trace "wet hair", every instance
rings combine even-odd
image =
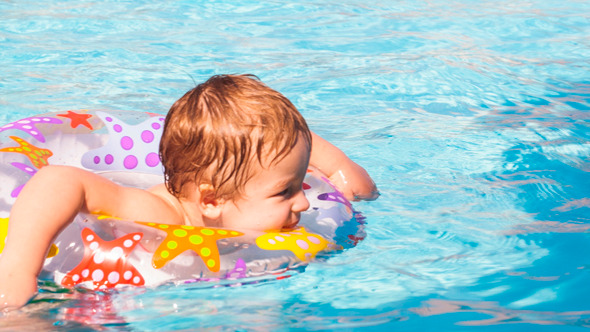
[[[311,151],[311,134],[304,119],[292,103],[283,95],[264,84],[255,75],[216,75],[188,92],[173,104],[167,115],[160,145],[160,156],[164,169],[166,187],[170,193],[178,197],[184,196],[183,189],[187,183],[212,185],[216,198],[231,199],[242,194],[246,183],[254,174],[253,162],[257,162],[265,168],[283,159],[302,137]]]

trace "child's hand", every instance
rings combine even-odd
[[[374,200],[378,198],[380,194],[375,184],[366,170],[362,167],[354,162],[341,150],[316,134],[312,132],[312,148],[310,161],[310,165],[317,168],[329,177],[330,181],[342,192],[347,199],[356,201],[361,200]]]
[[[351,161],[344,164],[336,171],[330,175],[330,180],[344,195],[347,199],[356,201],[363,200],[374,200],[378,198],[380,194],[375,184],[365,169]]]
[[[18,265],[13,267],[9,264],[0,264],[1,268],[0,277],[0,311],[8,311],[20,308],[29,302],[36,293],[37,291],[37,278],[35,273],[27,273],[19,269]]]

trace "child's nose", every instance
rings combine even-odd
[[[310,204],[303,191],[304,190],[300,190],[294,198],[295,198],[295,200],[291,209],[295,212],[302,212],[307,210],[310,206]]]

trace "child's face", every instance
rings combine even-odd
[[[221,215],[221,226],[227,228],[247,229],[263,231],[291,229],[295,227],[299,221],[301,212],[306,211],[309,207],[309,203],[305,196],[302,188],[303,180],[306,174],[309,162],[309,149],[304,140],[300,137],[292,151],[277,163],[265,168],[260,166],[255,176],[246,183],[244,193],[241,197],[226,201],[223,207]]]

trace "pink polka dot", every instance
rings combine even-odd
[[[100,252],[99,252],[95,254],[93,258],[94,263],[99,264],[103,263],[105,261],[105,257],[104,253]]]
[[[114,284],[115,284],[119,281],[120,277],[118,272],[114,271],[113,271],[111,272],[110,272],[107,279],[108,279],[109,283]]]
[[[121,258],[124,254],[124,252],[122,248],[118,247],[115,247],[111,249],[110,256],[109,258],[112,259],[116,259],[114,260]]]
[[[300,248],[304,250],[308,250],[309,248],[309,244],[303,240],[299,239],[296,242],[296,243]]]
[[[77,274],[76,274],[72,276],[72,280],[75,282],[77,282],[80,278],[81,277]]]
[[[275,245],[276,243],[277,242],[273,239],[268,239],[268,243],[272,245]]]
[[[138,161],[136,157],[132,155],[128,155],[124,160],[124,167],[127,169],[133,169],[138,165]]]
[[[313,236],[308,236],[307,239],[312,243],[316,244],[320,244],[321,240]]]
[[[132,138],[128,136],[123,136],[125,137],[122,137],[120,142],[121,146],[124,150],[129,150],[134,147],[133,146],[134,144]]]
[[[122,129],[121,125],[117,124],[113,126],[114,131],[119,133],[120,131],[121,133]]]
[[[144,130],[141,134],[141,138],[145,143],[149,143],[153,141],[154,139],[154,135],[151,131],[147,130]]]
[[[100,162],[100,158],[99,156],[95,156],[93,160],[93,161],[95,164],[99,164]]]
[[[152,152],[146,156],[146,161],[145,159],[146,164],[150,167],[154,167],[158,165],[160,161],[158,153]]]
[[[160,129],[161,125],[158,123],[152,123],[152,128],[156,130]]]
[[[110,117],[106,117],[105,119],[107,122],[111,122],[114,120]]]
[[[86,278],[86,276],[87,278],[89,274],[89,270],[88,269],[84,269],[81,273],[82,277]]]
[[[111,154],[107,154],[104,159],[105,163],[109,165],[113,163],[114,159],[114,158]]]
[[[104,276],[104,272],[102,271],[103,270],[97,269],[92,272],[92,280],[96,282],[103,280]]]

